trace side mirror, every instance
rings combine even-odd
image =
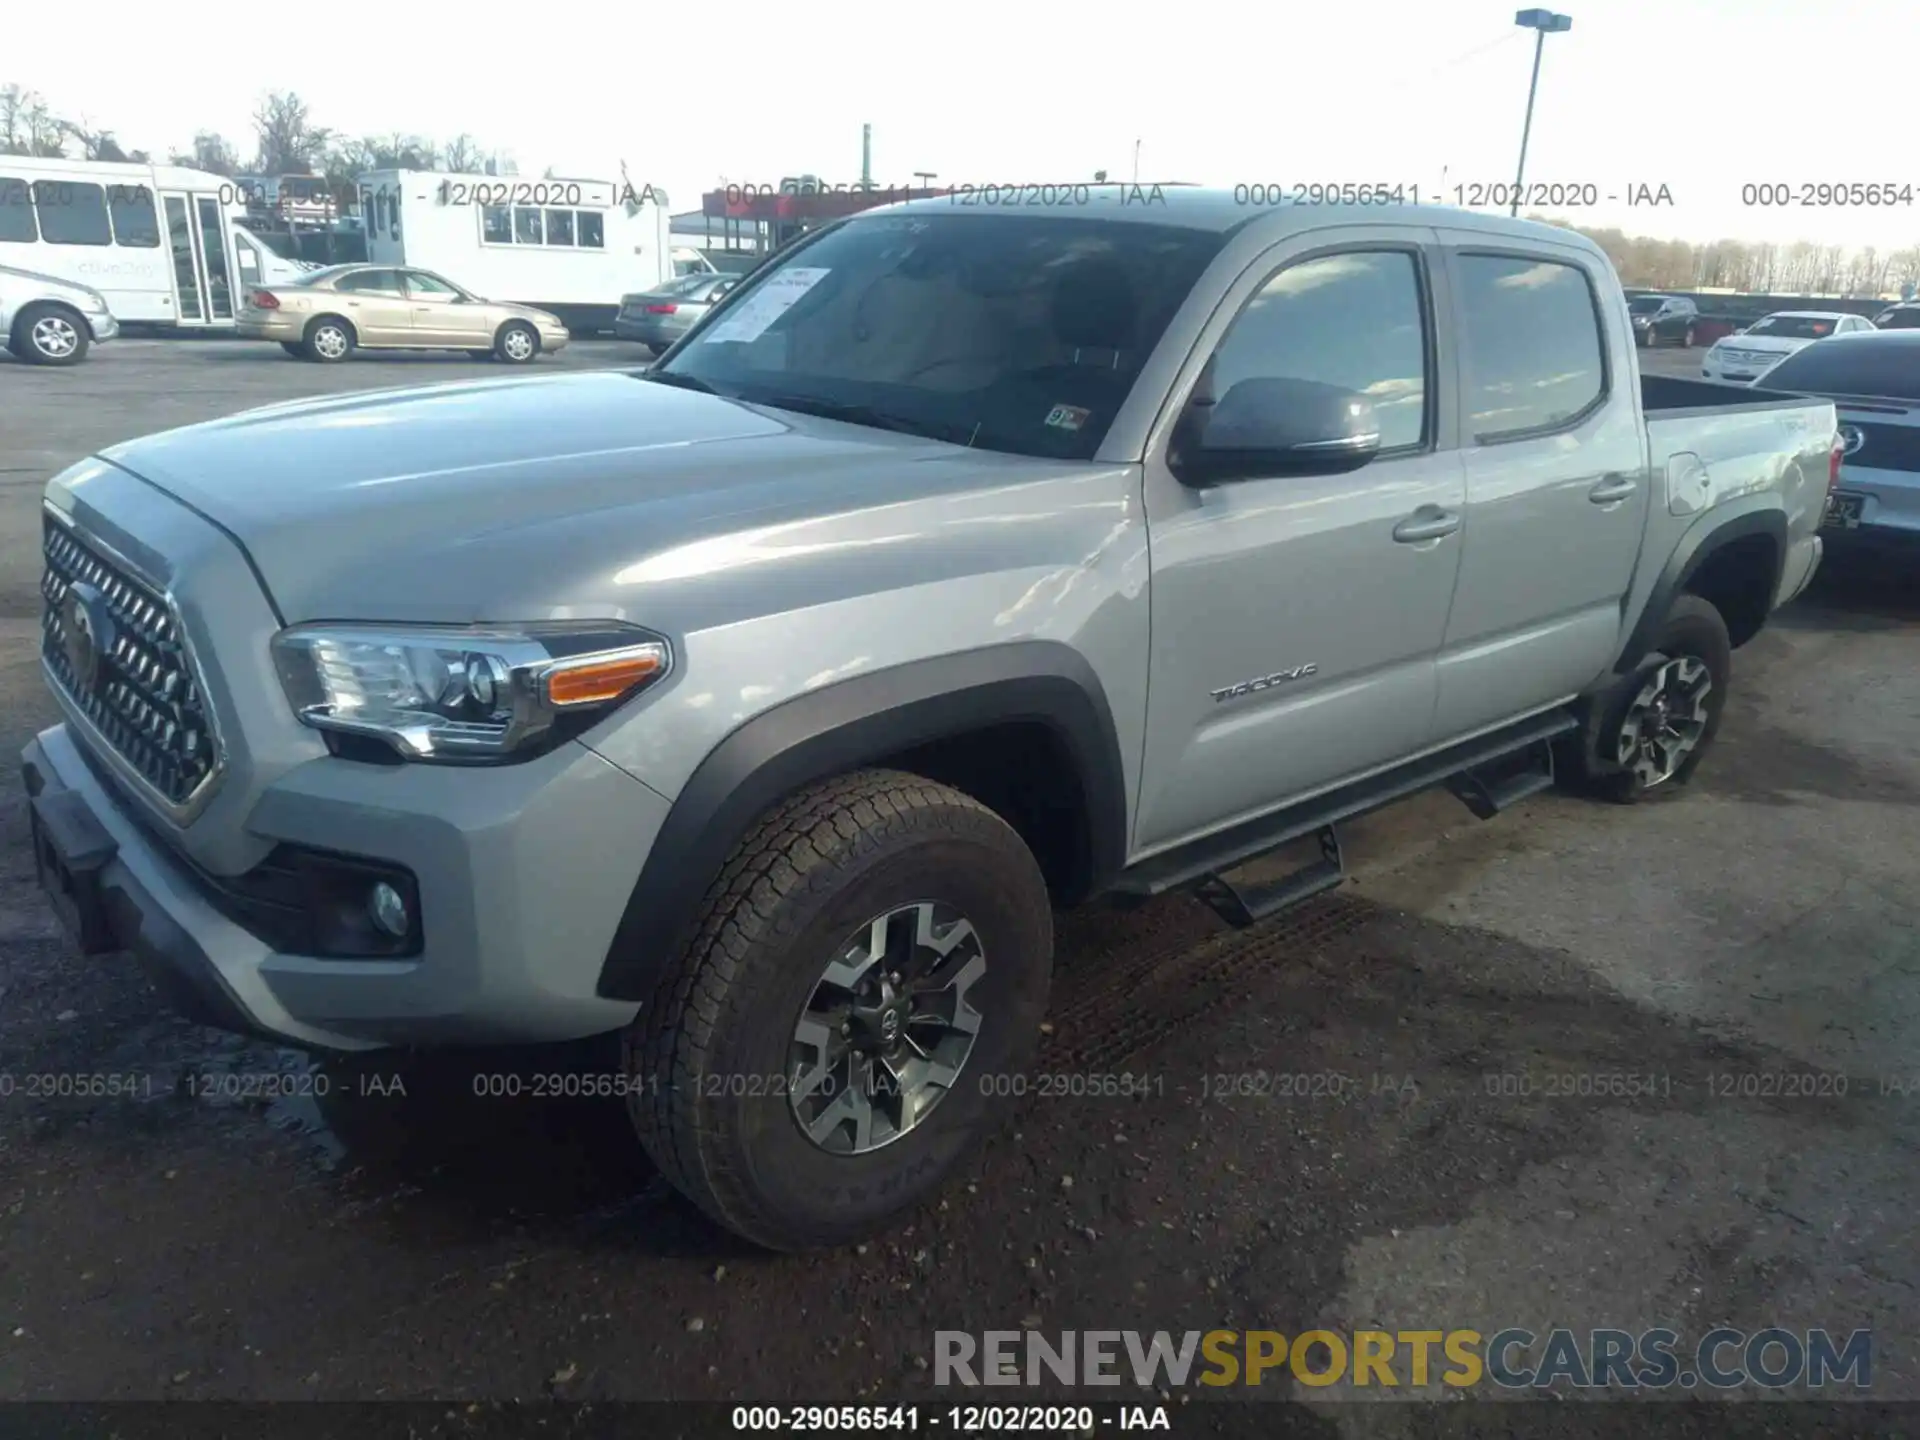
[[[1175,440],[1172,467],[1183,483],[1202,486],[1264,476],[1346,473],[1366,465],[1380,450],[1381,435],[1372,404],[1365,396],[1338,386],[1290,378],[1256,378],[1239,382],[1214,404],[1195,399],[1183,415]]]

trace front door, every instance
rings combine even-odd
[[[162,199],[173,281],[174,310],[177,324],[204,327],[213,317],[209,278],[192,196],[181,192],[163,192]]]
[[[1437,281],[1430,229],[1381,225],[1300,236],[1268,251],[1243,273],[1188,361],[1174,395],[1179,404],[1208,386],[1216,402],[1241,380],[1295,379],[1334,385],[1367,397],[1375,407],[1383,447],[1374,461],[1344,474],[1260,476],[1197,490],[1180,483],[1167,464],[1168,426],[1148,450],[1144,487],[1152,556],[1149,719],[1134,848],[1136,858],[1299,799],[1420,750],[1430,742],[1436,686],[1435,668],[1459,563],[1466,479],[1452,435],[1449,352],[1434,321]]]
[[[1631,584],[1651,501],[1645,444],[1631,387],[1635,384],[1627,342],[1611,346],[1600,319],[1611,276],[1584,251],[1536,241],[1521,251],[1487,245],[1485,236],[1442,231],[1462,355],[1461,439],[1469,486],[1462,566],[1440,661],[1437,727],[1442,739],[1454,738],[1568,699],[1608,670],[1620,641],[1621,603]]]
[[[488,326],[487,308],[468,301],[452,284],[426,272],[409,270],[401,272],[409,295],[414,343],[424,346],[439,345],[457,349],[482,350],[491,348],[493,336]]]

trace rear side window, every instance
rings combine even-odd
[[[1270,277],[1236,318],[1212,358],[1214,396],[1224,396],[1240,381],[1251,379],[1299,379],[1333,385],[1368,397],[1380,426],[1382,450],[1419,446],[1427,434],[1425,308],[1416,258],[1406,251],[1363,251],[1327,255],[1292,264]]]
[[[1865,339],[1837,339],[1805,347],[1769,370],[1764,377],[1764,389],[1809,392],[1813,394],[1892,398],[1920,402],[1920,344],[1900,341],[1885,343]]]
[[[13,177],[0,175],[0,242],[31,243],[37,240],[38,232],[27,181]]]
[[[1478,444],[1550,431],[1570,425],[1594,406],[1606,391],[1603,349],[1595,298],[1586,272],[1574,265],[1535,258],[1465,254],[1457,256],[1468,376],[1466,391],[1469,433]]]

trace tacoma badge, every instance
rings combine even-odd
[[[1210,692],[1213,699],[1217,703],[1265,690],[1279,684],[1311,676],[1317,673],[1317,663],[1310,663],[1248,680]]]

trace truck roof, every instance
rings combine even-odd
[[[974,202],[949,194],[876,207],[864,213],[935,213],[963,208],[970,213],[1058,216],[1063,214],[1227,232],[1258,219],[1278,219],[1275,231],[1281,234],[1338,225],[1373,225],[1390,216],[1397,222],[1477,231],[1494,238],[1536,241],[1548,239],[1603,255],[1599,247],[1576,231],[1536,222],[1441,205],[1320,204],[1286,201],[1258,205],[1236,197],[1233,189],[1178,185],[1159,186],[1106,183],[987,187],[1007,194],[1008,198],[996,205],[983,195]],[[1048,200],[1048,192],[1089,191],[1088,202]],[[1035,192],[1035,200],[1023,204],[1023,193]]]

